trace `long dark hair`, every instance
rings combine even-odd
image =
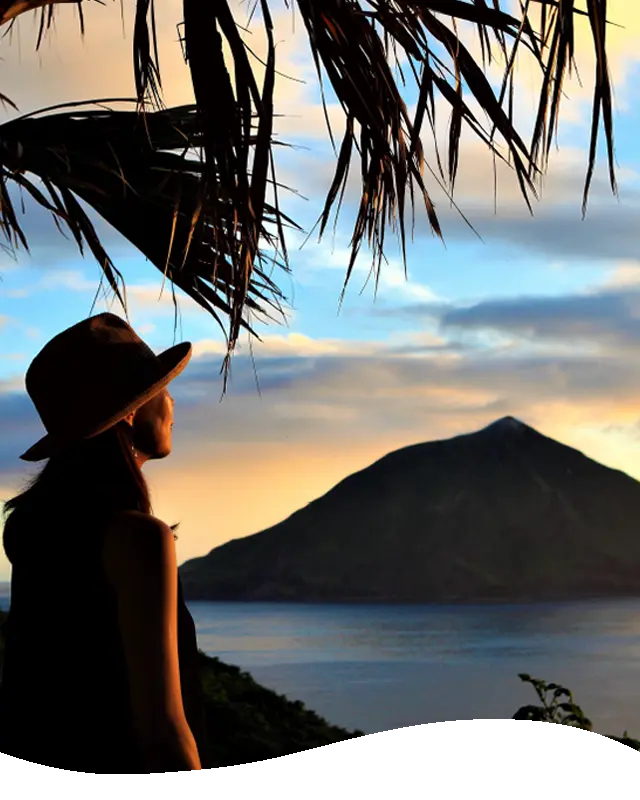
[[[4,521],[3,546],[8,559],[13,564],[23,549],[29,547],[41,521],[56,522],[55,528],[63,527],[67,531],[78,527],[90,517],[92,527],[107,521],[114,513],[127,510],[136,510],[149,514],[153,513],[149,487],[133,455],[130,425],[123,421],[97,436],[74,443],[61,452],[50,457],[40,471],[28,481],[26,487],[17,495],[5,502],[3,513]],[[171,526],[174,532],[178,525]]]

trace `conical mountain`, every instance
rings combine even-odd
[[[206,556],[188,561],[179,569],[185,594],[188,599],[416,602],[493,599],[534,600],[640,594],[640,483],[625,474],[602,465],[513,418],[506,417],[477,432],[402,448],[343,480],[324,495],[268,530],[218,546]]]

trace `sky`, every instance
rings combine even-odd
[[[193,359],[169,388],[176,401],[173,454],[166,459],[145,464],[156,517],[181,524],[177,546],[179,564],[232,539],[264,530],[329,490],[339,480],[399,447],[474,431],[508,414],[603,463],[640,479],[640,155],[637,149],[640,10],[622,0],[611,0],[609,18],[623,26],[609,30],[609,52],[614,90],[619,198],[612,196],[601,156],[586,218],[581,217],[581,198],[588,153],[592,75],[587,26],[578,26],[577,55],[582,85],[575,79],[567,83],[562,122],[541,198],[530,216],[509,168],[499,169],[497,202],[494,206],[492,161],[472,135],[463,136],[455,201],[473,226],[473,231],[429,179],[444,234],[444,243],[431,235],[423,207],[417,206],[414,237],[407,249],[408,280],[392,236],[376,294],[368,277],[371,260],[364,249],[339,309],[358,197],[356,161],[335,233],[306,237],[320,213],[333,172],[334,161],[302,20],[282,3],[273,3],[279,71],[276,87],[277,138],[297,147],[275,149],[279,182],[299,191],[281,194],[282,208],[306,230],[288,238],[292,274],[276,276],[290,304],[286,324],[257,327],[263,342],[253,342],[254,367],[246,338],[235,354],[228,392],[221,400],[224,341],[216,322],[177,289],[180,316],[175,333],[171,289],[161,290],[163,276],[115,231],[92,215],[108,251],[126,279],[131,324],[157,353],[184,339],[193,343]],[[59,234],[49,215],[25,199],[24,227],[32,253],[19,252],[15,260],[0,252],[0,501],[12,497],[41,466],[19,461],[19,455],[45,432],[25,389],[23,377],[31,360],[52,336],[93,313],[123,311],[111,294],[94,301],[100,277],[99,265]],[[132,45],[133,1],[108,2],[83,4],[87,32],[82,40],[75,6],[58,7],[55,26],[35,53],[38,15],[24,15],[0,42],[3,88],[23,113],[57,103],[133,95]],[[181,21],[181,3],[165,0],[156,11],[165,104],[170,106],[193,101],[188,69],[183,63],[176,25]],[[536,83],[530,67],[524,62],[517,73],[516,117],[526,132],[531,126]],[[329,118],[339,142],[343,116],[329,91]],[[259,19],[252,27],[256,53],[262,47]],[[446,141],[446,109],[440,108],[439,136]],[[10,565],[1,553],[0,580],[9,580]],[[236,19],[246,24],[247,4],[236,9]],[[407,89],[406,104],[415,103],[415,91]],[[3,122],[16,113],[0,110]],[[428,159],[434,148],[423,138]]]

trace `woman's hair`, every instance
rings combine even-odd
[[[105,523],[113,514],[127,510],[137,510],[148,514],[152,513],[149,487],[133,455],[130,425],[122,421],[100,434],[73,444],[60,453],[51,456],[41,470],[29,480],[24,490],[4,504],[4,523],[3,544],[7,557],[12,563],[22,545],[28,547],[30,535],[23,523],[28,517],[30,530],[40,520],[63,530],[76,527],[89,517],[92,527]],[[175,531],[179,524],[170,527]]]

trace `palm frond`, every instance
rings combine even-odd
[[[336,167],[318,223],[321,238],[336,203],[339,211],[355,149],[359,155],[361,194],[353,231],[343,293],[365,238],[373,253],[373,267],[379,275],[388,224],[398,232],[406,266],[405,199],[409,192],[413,217],[415,192],[421,195],[433,233],[442,237],[438,214],[423,178],[425,171],[452,197],[459,163],[459,151],[464,125],[481,140],[492,154],[512,165],[529,210],[536,195],[536,179],[546,169],[561,106],[564,76],[571,70],[575,46],[574,16],[584,17],[592,26],[597,67],[590,154],[584,194],[585,204],[595,162],[600,114],[605,122],[612,189],[616,191],[610,92],[604,44],[606,0],[588,0],[586,13],[576,8],[573,0],[521,0],[519,15],[507,12],[498,0],[490,4],[483,0],[369,0],[367,4],[353,0],[297,0],[297,8],[305,25],[320,84],[326,75],[345,114],[346,124],[341,146],[336,154]],[[240,129],[251,109],[261,112],[262,99],[226,0],[205,7],[196,0],[184,0],[185,30],[189,32],[188,56],[198,104],[203,110],[203,124],[210,132],[210,161],[233,151],[233,125]],[[513,111],[513,79],[517,53],[524,49],[539,67],[542,80],[536,122],[529,144],[526,135],[515,126]],[[421,132],[426,117],[436,138],[436,94],[451,108],[446,169],[437,152],[435,166],[426,163]],[[411,117],[390,66],[391,55],[403,50],[415,77],[419,91],[415,113]],[[471,53],[458,30],[458,22],[474,23],[480,35],[482,65]],[[495,91],[486,74],[486,63],[496,59],[496,47],[505,67],[500,89]],[[233,86],[222,55],[221,33],[231,47],[235,77]],[[244,185],[237,196],[239,213],[245,214],[249,189]],[[244,158],[236,156],[233,185],[241,185],[239,169]],[[264,0],[260,4],[267,33],[270,24]],[[472,110],[474,103],[485,119]]]
[[[258,85],[249,60],[249,54],[227,2],[202,3],[198,0],[183,0],[185,57],[190,69],[201,128],[205,166],[200,197],[211,199],[214,216],[211,227],[215,251],[228,252],[231,275],[228,302],[230,308],[229,349],[225,366],[239,334],[243,307],[256,260],[260,260],[259,239],[266,207],[265,196],[269,172],[274,185],[276,180],[272,155],[273,96],[275,81],[275,48],[268,4],[263,0],[261,5],[268,42],[268,53],[262,90]],[[235,87],[231,79],[223,53],[223,35],[229,45],[234,63]],[[222,197],[234,211],[223,218],[214,217]],[[277,247],[288,259],[282,227],[277,224]],[[251,140],[250,132],[254,115],[257,119],[255,139]],[[280,215],[276,196],[276,219]],[[239,240],[239,247],[229,245]]]
[[[611,22],[607,20],[607,0],[587,0],[587,11],[576,9],[575,0],[534,0],[540,7],[540,22],[539,27],[544,48],[541,60],[544,66],[544,78],[532,140],[532,152],[545,169],[559,119],[563,85],[565,77],[574,67],[575,38],[574,15],[587,17],[591,29],[595,59],[595,72],[591,130],[588,163],[583,196],[583,215],[586,210],[596,159],[601,119],[604,126],[610,182],[613,192],[617,194],[612,106],[612,93],[606,47],[606,30]]]
[[[606,52],[607,0],[586,0],[586,9],[577,9],[575,0],[518,0],[519,11],[502,0],[297,0],[320,83],[327,77],[347,120],[332,179],[318,223],[321,237],[334,207],[337,220],[355,151],[359,154],[361,194],[352,235],[343,294],[365,238],[372,251],[377,281],[384,256],[386,226],[397,231],[406,268],[406,195],[414,217],[414,194],[420,194],[433,233],[442,238],[439,217],[424,178],[425,172],[452,197],[459,165],[460,142],[465,128],[478,137],[492,154],[513,166],[525,202],[531,210],[538,177],[545,171],[559,120],[565,80],[575,66],[576,22],[590,24],[596,65],[590,143],[583,198],[585,212],[603,123],[611,186],[616,191],[612,96]],[[121,132],[134,129],[133,117],[71,116],[41,119],[38,130],[54,147],[39,145],[32,124],[0,128],[5,155],[28,134],[24,157],[34,173],[47,176],[60,195],[50,203],[67,214],[99,259],[107,263],[94,234],[73,203],[73,195],[84,199],[142,249],[163,272],[200,302],[229,316],[228,358],[245,323],[244,306],[251,308],[254,275],[263,283],[267,299],[280,296],[262,269],[261,237],[281,253],[288,269],[286,244],[276,190],[274,208],[265,203],[267,185],[277,187],[272,146],[272,125],[274,116],[275,44],[268,0],[254,0],[250,14],[259,9],[267,40],[267,59],[258,59],[242,37],[228,0],[183,0],[183,43],[197,105],[188,112],[163,108],[153,0],[136,0],[133,51],[137,103],[151,131],[146,151],[138,120],[131,143],[125,143]],[[514,77],[518,54],[524,50],[535,61],[542,80],[531,139],[514,123]],[[203,154],[202,164],[162,160],[158,143],[166,137],[174,111],[176,128],[196,141]],[[406,57],[418,91],[415,113],[410,114],[395,76],[389,61],[400,52]],[[146,218],[136,232],[135,215],[150,211],[174,247],[183,248],[184,272],[179,257],[160,258],[160,244],[149,239]],[[450,111],[447,141],[448,158],[441,159],[437,141],[438,97]],[[1,226],[21,238],[3,183]],[[471,24],[478,30],[481,58],[474,57],[459,30]],[[54,154],[70,135],[70,173],[56,168]],[[434,166],[427,162],[423,145],[425,120],[436,145]],[[488,78],[486,66],[500,57],[504,72],[496,90]],[[42,5],[41,0],[0,0],[0,13],[7,10]],[[108,187],[128,198],[120,206],[98,189]],[[225,41],[233,63],[233,80],[222,50]],[[164,169],[166,180],[157,201],[152,201]],[[93,131],[112,138],[112,153]],[[260,87],[250,57],[264,74]],[[273,222],[276,232],[267,240],[266,222]],[[55,0],[45,8],[50,23],[55,4]],[[145,105],[149,101],[159,110],[147,115]],[[206,292],[192,276],[209,281]],[[181,207],[170,215],[170,199]],[[137,167],[132,153],[143,154]],[[84,145],[78,131],[89,135]]]
[[[41,10],[41,29],[44,22],[46,12],[49,17],[49,26],[51,23],[54,3],[75,3],[80,5],[80,0],[0,0],[0,25],[7,23],[24,13],[35,10]]]
[[[236,238],[230,243],[219,235],[219,227],[233,221],[236,214],[230,197],[220,196],[214,199],[202,193],[202,182],[208,166],[193,153],[203,146],[197,107],[189,105],[140,115],[137,111],[85,110],[39,115],[30,114],[0,125],[0,225],[10,245],[29,247],[9,196],[8,185],[10,181],[25,190],[71,232],[81,250],[87,244],[127,314],[126,301],[120,292],[121,275],[110,259],[79,200],[84,201],[140,251],[171,281],[214,317],[224,330],[221,314],[236,322],[237,327],[253,331],[245,314],[238,318],[230,301],[239,286],[233,263],[233,249],[238,252],[243,236],[242,228],[235,227]],[[242,310],[271,317],[272,311],[282,316],[284,296],[260,265],[249,274]],[[290,218],[265,201],[259,230],[251,234],[277,252],[273,228],[298,227]],[[259,258],[286,270],[288,266],[262,251]],[[260,133],[251,128],[247,146],[255,146]],[[30,175],[38,177],[43,188],[39,188]]]

